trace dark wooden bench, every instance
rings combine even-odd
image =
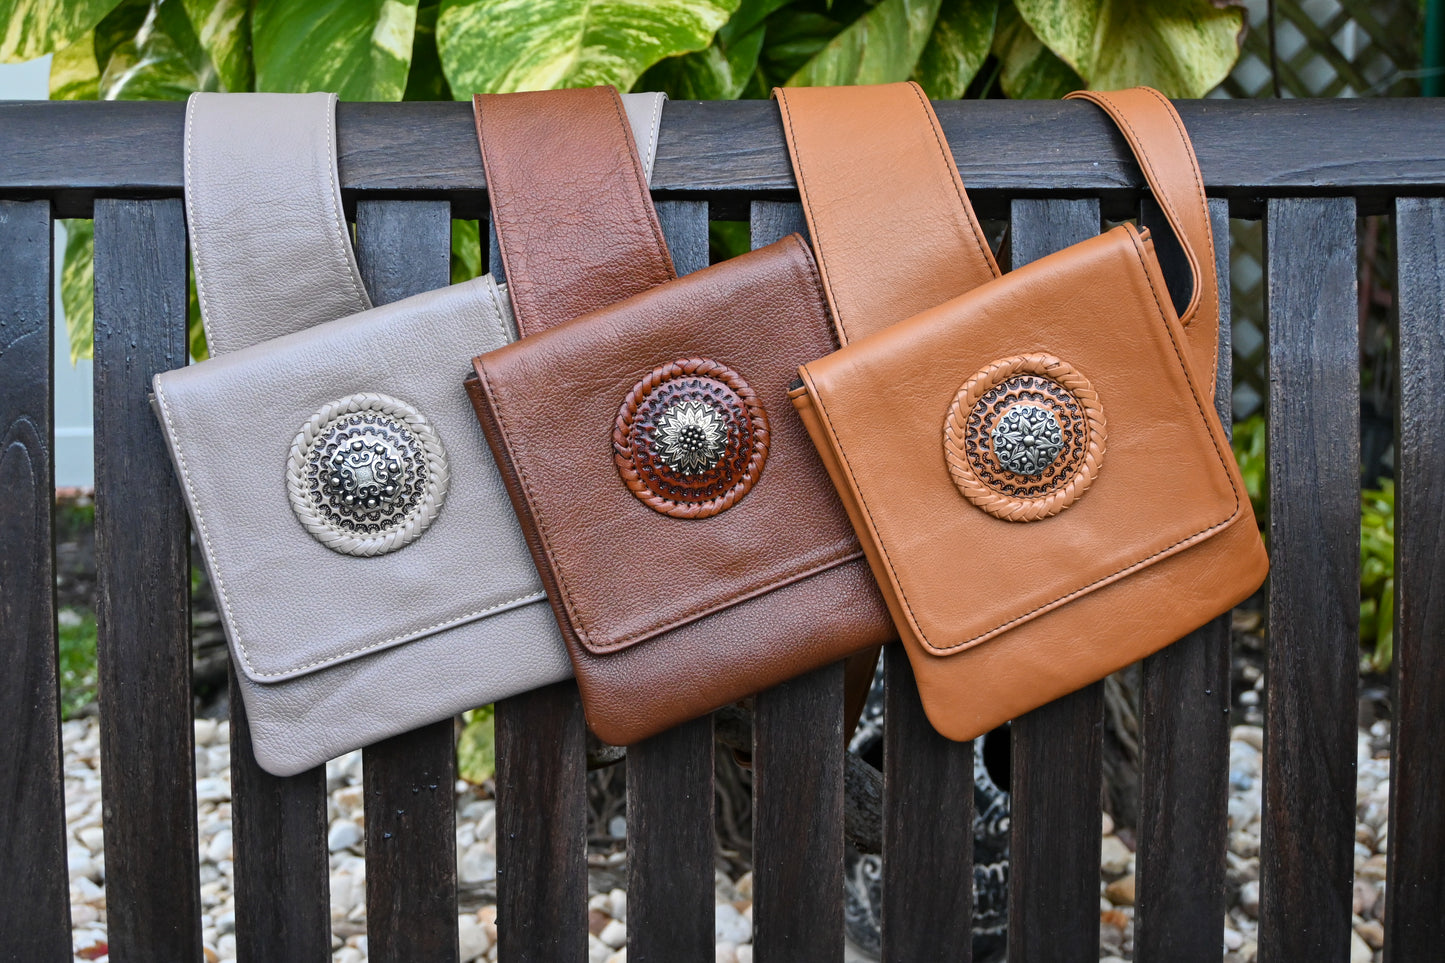
[[[1356,217],[1394,214],[1399,280],[1398,612],[1386,957],[1395,961],[1439,959],[1445,927],[1445,503],[1445,102],[1361,101],[1181,103],[1211,194],[1222,279],[1228,279],[1228,218],[1263,218],[1267,231],[1271,553],[1260,960],[1348,960],[1354,835],[1359,452]],[[65,831],[58,718],[52,523],[52,235],[54,218],[95,218],[95,399],[101,749],[105,778],[105,866],[112,961],[201,959],[189,649],[187,520],[145,396],[150,375],[186,362],[187,255],[182,190],[180,103],[14,103],[0,105],[0,762],[0,959],[70,960]],[[1144,663],[1136,960],[1219,960],[1224,909],[1230,682],[1227,618]],[[841,959],[844,789],[841,668],[830,667],[755,698],[755,960],[788,963]],[[1095,685],[1013,723],[1009,959],[1015,963],[1098,958],[1102,688]],[[503,961],[584,960],[587,933],[583,719],[570,683],[498,705],[498,883]],[[946,102],[936,108],[980,214],[1009,220],[1013,264],[1024,263],[1141,211],[1141,176],[1098,112],[1074,103]],[[485,186],[467,104],[341,105],[338,119],[344,196],[355,209],[363,271],[379,303],[447,283],[450,218],[485,216]],[[973,750],[938,738],[924,721],[902,652],[889,651],[882,831],[885,958],[911,962],[968,958]],[[368,952],[377,961],[451,960],[457,956],[453,727],[445,722],[365,750]],[[712,960],[714,719],[702,719],[633,749],[627,754],[629,961]],[[232,760],[238,950],[245,961],[321,961],[330,955],[324,772],[278,780],[255,768],[238,718]],[[778,118],[771,103],[671,103],[664,119],[654,184],[667,234],[684,271],[707,263],[707,218],[749,219],[758,245],[802,225]]]

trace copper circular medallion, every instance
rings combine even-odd
[[[987,513],[1008,521],[1032,521],[1058,513],[1073,504],[1091,484],[1102,465],[1106,441],[1106,422],[1097,394],[1085,376],[1066,362],[1046,354],[1029,354],[993,362],[962,386],[949,410],[944,427],[945,457],[954,482],[964,496]]]
[[[657,368],[634,386],[621,406],[613,432],[614,461],[625,484],[643,503],[664,514],[680,518],[708,518],[730,508],[755,485],[767,457],[770,437],[766,414],[754,391],[740,375],[720,362],[689,357]]]

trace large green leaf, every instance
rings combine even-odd
[[[1086,84],[1070,67],[1044,45],[1009,2],[1000,7],[993,51],[1000,64],[999,82],[1004,93],[1012,99],[1056,99],[1071,91],[1084,88]]]
[[[0,20],[4,25],[4,33],[0,40],[0,62],[22,62],[71,45],[88,33],[117,5],[118,0],[0,0]]]
[[[99,85],[100,98],[108,100],[182,100],[197,90],[217,90],[219,80],[216,70],[202,48],[190,22],[181,6],[181,0],[159,0],[150,6],[144,21],[131,39],[117,45],[103,65]]]
[[[256,89],[283,92],[336,91],[344,100],[393,101],[402,99],[411,62],[418,0],[256,0],[251,23]]]
[[[495,775],[495,743],[494,706],[486,705],[463,713],[463,727],[456,740],[457,774],[461,779],[473,784],[481,784]]]
[[[429,101],[454,99],[442,69],[436,39],[436,23],[439,7],[437,0],[429,0],[418,6],[412,57],[403,99],[410,101]]]
[[[221,88],[226,91],[245,91],[251,89],[254,79],[250,52],[251,40],[249,10],[249,0],[182,0],[184,8],[193,26],[200,44],[213,64],[219,76]]]
[[[989,54],[996,26],[999,0],[957,0],[942,7],[912,76],[932,99],[956,99],[961,97]]]
[[[67,329],[71,363],[92,357],[93,329],[93,220],[66,220],[62,222],[66,236],[66,245],[61,277],[61,301]]]
[[[1224,80],[1238,58],[1245,18],[1241,3],[1210,0],[1014,0],[1018,11],[1041,41],[1069,65],[1094,89],[1113,89],[1144,84],[1156,87],[1170,97],[1200,98]]]
[[[51,61],[49,80],[49,97],[53,100],[98,100],[100,71],[96,58],[94,42],[89,35],[54,54]]]
[[[446,75],[455,95],[465,97],[477,92],[501,92],[610,84],[629,90],[644,70],[665,57],[705,48],[739,5],[739,0],[443,0],[437,23],[438,46]]]
[[[790,86],[818,86],[883,83],[905,80],[912,74],[931,34],[940,9],[940,0],[883,0],[840,33],[788,80]]]
[[[705,49],[665,59],[648,70],[638,82],[638,88],[646,90],[664,90],[675,99],[735,99],[742,93],[757,70],[766,32],[765,19],[773,12],[786,4],[789,0],[742,0],[734,14],[718,32],[713,43]]]

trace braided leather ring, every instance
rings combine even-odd
[[[770,432],[766,412],[752,387],[730,367],[710,359],[684,358],[654,369],[630,390],[619,410],[612,436],[614,462],[625,485],[640,501],[658,512],[675,518],[704,519],[725,511],[745,496],[758,480],[769,452]]]
[[[1052,516],[1074,504],[1094,480],[1103,464],[1107,438],[1107,425],[1097,392],[1083,374],[1062,360],[1047,354],[1035,353],[994,361],[970,378],[956,394],[943,424],[944,456],[954,484],[969,501],[987,513],[1006,521],[1029,522]],[[998,450],[1000,426],[1013,413],[1026,413],[1029,419],[1051,419],[1056,426],[1041,454],[1020,460],[1014,452],[1003,458]],[[1007,467],[1026,463],[1040,466],[1027,474]]]
[[[341,554],[369,557],[396,551],[418,538],[436,518],[445,500],[449,483],[447,459],[435,429],[415,408],[396,398],[378,393],[357,393],[325,405],[302,426],[290,448],[286,481],[292,507],[303,527],[324,546]],[[342,494],[327,484],[332,469],[344,445],[356,445],[361,464],[356,473],[364,484],[375,484],[368,491],[378,491],[384,481],[400,491],[392,504],[383,504],[383,495],[373,509],[358,501],[355,506],[339,504]],[[395,459],[385,467],[375,462],[379,458]],[[346,483],[355,486],[357,477],[347,477]]]

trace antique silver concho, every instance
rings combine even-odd
[[[304,425],[293,443],[287,478],[292,507],[308,532],[325,546],[343,554],[371,556],[397,550],[418,537],[435,518],[445,498],[448,477],[445,454],[433,427],[409,404],[388,396],[366,392],[328,404]]]
[[[992,431],[992,439],[995,456],[1004,468],[1017,474],[1029,476],[1040,475],[1058,456],[1064,445],[1062,429],[1055,415],[1046,408],[1033,404],[1018,404],[1011,408],[998,420]]]
[[[727,437],[726,426],[720,413],[710,405],[700,401],[683,401],[672,405],[664,411],[657,422],[657,450],[662,460],[670,469],[685,475],[693,475],[711,468],[724,453]]]

